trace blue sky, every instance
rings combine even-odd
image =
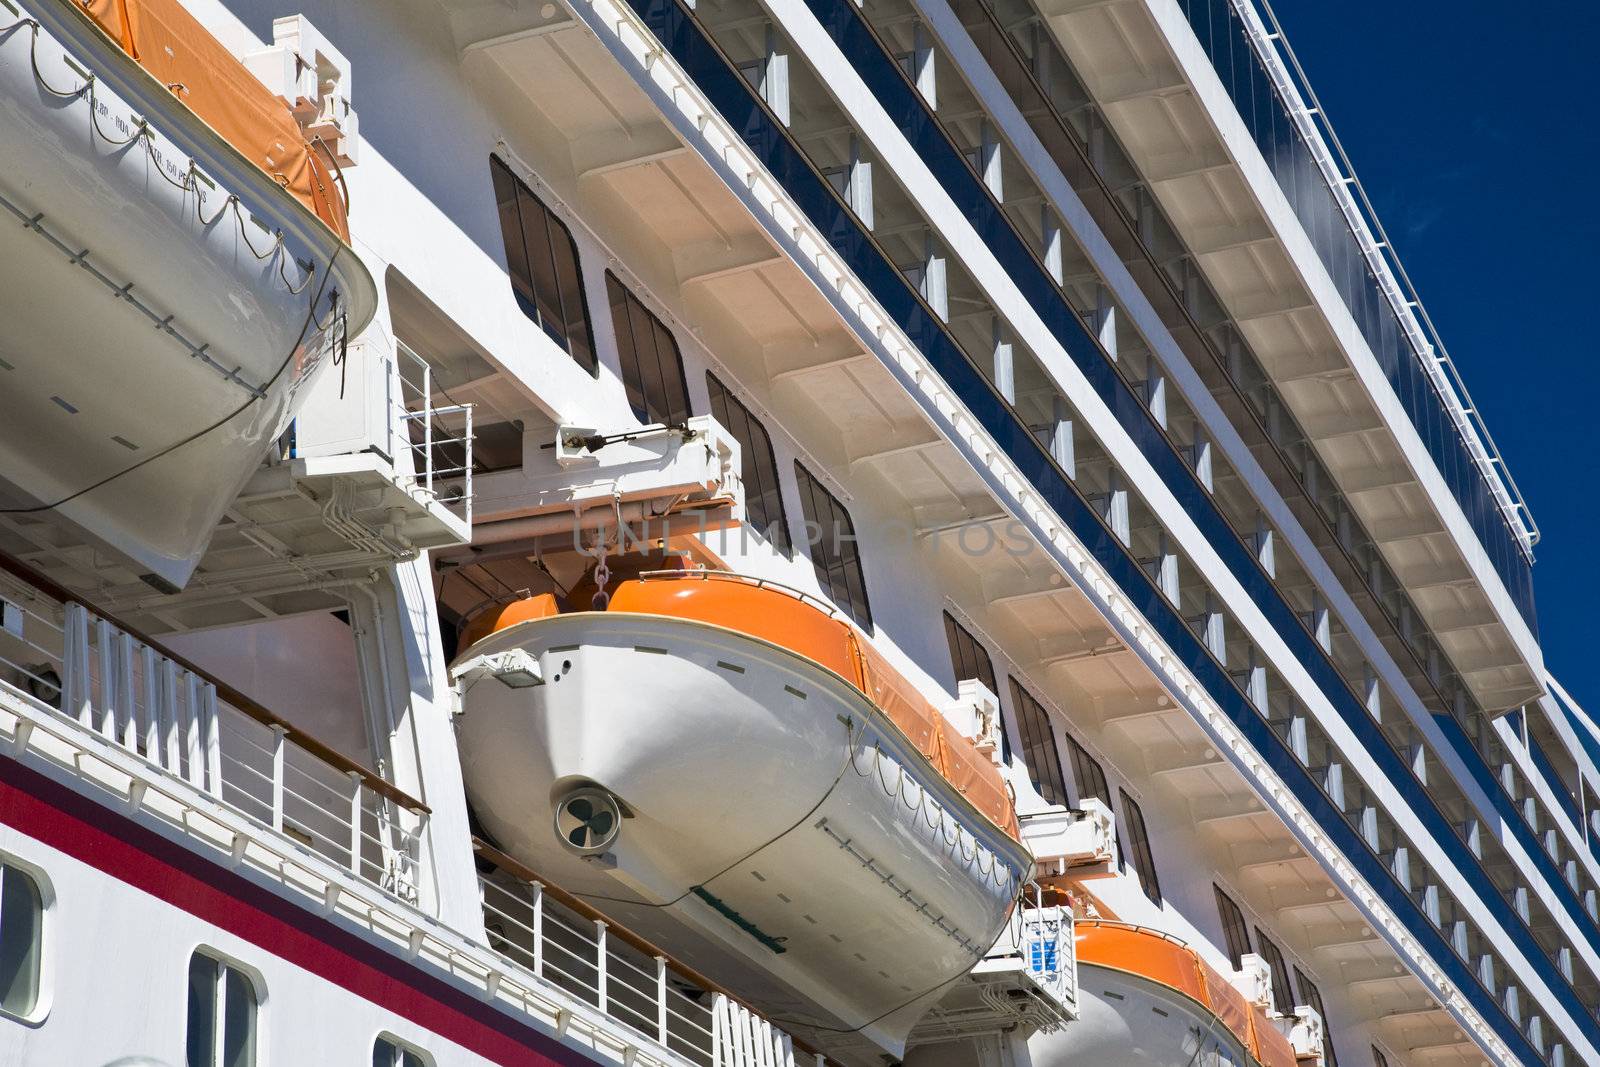
[[[1600,712],[1600,625],[1600,570],[1594,558],[1600,543],[1600,443],[1596,415],[1600,390],[1600,271],[1595,270],[1600,244],[1600,128],[1590,107],[1600,15],[1595,4],[1570,0],[1511,6],[1482,2],[1276,0],[1275,10],[1407,268],[1535,515],[1543,534],[1534,570],[1544,656],[1554,675],[1592,712]]]

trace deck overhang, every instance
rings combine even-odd
[[[1207,278],[1257,354],[1286,402],[1437,639],[1483,707],[1497,712],[1539,695],[1542,658],[1532,622],[1523,616],[1372,351],[1178,4],[1167,0],[1039,0],[1039,9]]]

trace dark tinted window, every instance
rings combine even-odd
[[[1022,745],[1022,754],[1032,783],[1041,796],[1051,804],[1070,806],[1070,801],[1064,779],[1060,755],[1047,710],[1012,677],[1011,682],[1012,707]]]
[[[15,866],[0,863],[0,1011],[19,1017],[26,1017],[39,1005],[44,908],[42,895],[34,878]]]
[[[1242,912],[1234,901],[1219,887],[1214,886],[1214,891],[1222,924],[1227,952],[1233,967],[1237,969],[1241,966],[1243,956],[1251,952],[1248,930]]]
[[[1145,894],[1153,903],[1160,904],[1162,900],[1155,864],[1142,811],[1137,803],[1125,790],[1120,790],[1126,832],[1122,839],[1129,845],[1124,858],[1132,864]]]
[[[1389,1067],[1389,1063],[1386,1057],[1375,1045],[1371,1050],[1373,1059],[1374,1067]]]
[[[864,577],[852,522],[844,506],[798,461],[795,468],[804,517],[807,524],[808,551],[822,587],[842,610],[860,626],[870,629],[872,624]]]
[[[956,680],[976,679],[981,682],[993,693],[999,693],[990,655],[983,647],[947,610],[943,615],[946,634]]]
[[[760,532],[773,546],[786,555],[793,554],[771,440],[765,428],[737,398],[709,371],[706,376],[711,415],[739,442],[748,523]]]
[[[606,277],[608,295],[623,379],[630,405],[641,422],[675,425],[685,422],[691,414],[681,356],[676,340],[668,328],[651,312],[609,271]]]
[[[1259,953],[1270,967],[1274,1005],[1277,1011],[1286,1015],[1292,1012],[1295,1003],[1293,993],[1290,987],[1288,970],[1283,954],[1258,926],[1255,933]]]
[[[1079,802],[1090,797],[1098,799],[1105,804],[1108,810],[1113,810],[1107,780],[1100,765],[1082,746],[1077,740],[1069,735],[1067,737]]]
[[[186,1054],[187,1067],[254,1067],[256,1060],[256,1019],[258,996],[251,980],[238,968],[197,951],[190,960],[187,1001]]]
[[[1337,1058],[1331,1038],[1332,1025],[1328,1017],[1323,1000],[1318,989],[1297,966],[1294,970],[1295,981],[1299,994],[1299,1002],[1316,1010],[1323,1020],[1324,1048],[1324,1067],[1337,1067]]]
[[[587,311],[575,242],[568,229],[498,157],[491,156],[491,167],[509,273],[520,309],[593,375],[598,368]]]

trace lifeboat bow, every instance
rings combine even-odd
[[[749,991],[787,1029],[820,1042],[861,1034],[898,1058],[913,1023],[993,945],[1032,867],[996,766],[962,737],[846,623],[790,590],[717,572],[672,572],[621,582],[604,611],[566,612],[550,594],[518,602],[471,627],[454,671],[463,695],[459,734],[469,797],[484,826],[504,850],[712,976]]]

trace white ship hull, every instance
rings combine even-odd
[[[470,681],[459,730],[468,794],[487,828],[508,852],[720,980],[747,990],[785,1027],[817,1038],[858,1032],[899,1057],[909,1029],[951,981],[965,974],[995,939],[1016,894],[1018,876],[1029,862],[1021,846],[978,817],[863,697],[842,679],[785,650],[730,630],[678,619],[611,612],[571,615],[520,624],[478,642],[471,656],[521,647],[541,663],[544,685],[514,690],[487,676]],[[617,795],[628,815],[608,856],[586,863],[557,840],[553,805],[574,787],[593,783]]]
[[[0,309],[0,466],[8,511],[51,508],[168,586],[185,584],[224,509],[294,414],[297,398],[339,328],[356,333],[371,316],[376,294],[365,270],[335,235],[206,127],[111,42],[63,5],[41,2],[24,12],[43,24],[36,35],[25,25],[0,39],[0,213]],[[136,135],[139,115],[155,130],[147,140]],[[82,91],[86,72],[95,75],[93,93]],[[205,177],[190,177],[191,159]]]

